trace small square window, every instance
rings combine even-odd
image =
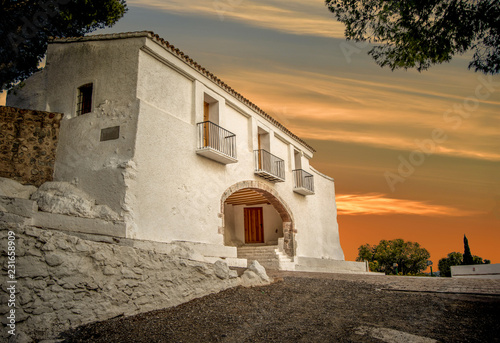
[[[92,101],[93,85],[92,83],[88,83],[78,88],[78,96],[77,111],[77,115],[81,115],[92,111]]]

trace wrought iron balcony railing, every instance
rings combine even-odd
[[[236,139],[236,135],[229,131],[209,121],[205,121],[197,124],[198,126],[198,142],[197,153],[204,156],[225,164],[237,162]]]
[[[305,195],[309,195],[314,194],[314,176],[307,172],[301,169],[296,169],[298,170],[293,170],[294,184],[294,191],[301,194]]]
[[[261,149],[254,151],[255,159],[255,173],[264,178],[272,182],[281,182],[285,181],[285,165],[284,160],[272,154],[265,150]]]

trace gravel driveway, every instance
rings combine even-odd
[[[466,294],[478,281],[455,282],[451,279],[439,281],[435,279],[331,274],[283,273],[271,272],[277,281],[269,286],[250,288],[240,287],[191,301],[176,307],[146,313],[131,317],[119,318],[83,326],[63,334],[64,342],[188,342],[399,342],[500,342],[500,281],[490,283],[479,281],[480,289],[490,287],[489,295],[479,295],[477,290]],[[464,292],[446,292],[445,285],[460,286]]]

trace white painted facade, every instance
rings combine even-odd
[[[245,245],[244,207],[263,207],[264,244],[276,244],[288,234],[291,241],[288,254],[293,258],[344,260],[338,230],[334,180],[314,170],[309,163],[314,153],[313,149],[257,107],[182,53],[149,31],[60,39],[49,43],[46,68],[28,79],[25,86],[7,98],[7,105],[63,113],[54,176],[54,180],[71,182],[119,214],[125,224],[127,238],[162,242],[187,241],[223,247]],[[198,123],[204,122],[205,102],[209,103],[209,120],[235,135],[236,156],[230,157],[223,153],[200,148],[199,132],[206,132]],[[255,150],[259,149],[258,133],[262,133],[259,145],[284,161],[284,182],[269,181],[256,174]],[[252,188],[269,200],[261,204],[231,205],[225,201],[236,191]],[[79,87],[92,82],[92,107],[89,113],[77,115]],[[302,169],[313,176],[314,194],[294,183],[293,169]],[[119,127],[118,139],[101,141],[102,129]]]
[[[500,264],[478,264],[476,265],[471,265],[451,266],[451,276],[454,278],[471,278],[494,279],[500,279]]]

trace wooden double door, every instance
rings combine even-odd
[[[245,243],[264,243],[263,213],[263,207],[259,207],[257,208],[244,208],[244,216],[245,238]]]

